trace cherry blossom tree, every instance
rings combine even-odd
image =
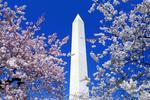
[[[92,44],[92,49],[98,48],[99,43],[104,46],[105,49],[101,52],[96,53],[95,54],[93,50],[90,54],[93,59],[98,63],[97,68],[97,72],[93,74],[98,84],[93,83],[92,92],[91,91],[94,100],[110,100],[114,98],[117,99],[122,99],[124,100],[131,99],[148,100],[150,97],[150,0],[138,0],[142,2],[133,6],[132,4],[127,2],[131,0],[93,0],[93,3],[89,11],[90,13],[96,10],[100,12],[101,16],[103,16],[103,20],[99,20],[102,25],[100,27],[101,32],[94,34],[95,38],[86,40]],[[126,3],[127,6],[131,6],[131,11],[126,11],[122,9],[117,9]],[[106,61],[103,64],[101,61],[104,57]]]
[[[25,5],[21,6],[15,6],[14,9],[10,8],[8,5],[8,3],[0,0],[0,95],[1,99],[10,100],[26,100],[29,96],[29,92],[37,93],[42,95],[42,91],[46,91],[49,95],[49,98],[57,100],[61,99],[62,100],[63,99],[64,83],[65,76],[64,69],[64,65],[66,65],[66,62],[61,58],[67,54],[62,52],[61,51],[61,47],[65,44],[67,43],[68,37],[68,36],[61,40],[58,39],[56,33],[53,34],[48,36],[48,38],[43,34],[39,36],[36,36],[36,34],[40,29],[40,25],[44,20],[44,16],[40,17],[38,21],[34,24],[33,22],[28,22],[24,15],[25,15],[24,9],[27,7]]]

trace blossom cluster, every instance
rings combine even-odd
[[[24,9],[27,7],[25,5],[21,6],[17,6],[16,5],[14,9],[11,9],[8,5],[8,3],[0,0],[0,73],[1,71],[0,76],[1,76],[0,81],[0,97],[1,97],[7,100],[23,100],[27,99],[29,90],[33,92],[40,93],[44,90],[44,91],[48,91],[48,92],[51,96],[51,98],[59,99],[63,97],[64,83],[64,74],[65,76],[64,69],[64,65],[66,65],[66,62],[60,57],[65,56],[66,56],[66,54],[61,52],[61,49],[64,44],[66,44],[69,38],[68,36],[61,40],[58,39],[56,33],[53,34],[48,36],[48,38],[43,34],[39,36],[36,36],[36,34],[40,29],[40,25],[44,20],[44,16],[40,17],[38,21],[34,24],[33,22],[28,22],[24,15],[25,15]]]
[[[101,32],[93,35],[97,38],[93,39],[87,41],[93,44],[92,48],[96,48],[95,44],[99,43],[105,47],[105,49],[100,53],[95,54],[93,51],[90,54],[93,59],[97,62],[102,63],[98,60],[105,57],[109,58],[103,64],[99,64],[97,67],[97,72],[93,74],[95,78],[98,82],[97,86],[93,86],[93,90],[92,93],[95,98],[101,98],[102,100],[107,98],[108,100],[113,99],[113,94],[119,91],[120,90],[124,90],[118,98],[129,99],[139,98],[141,100],[148,100],[150,96],[149,86],[150,68],[150,52],[149,54],[150,48],[150,0],[141,0],[141,3],[134,6],[134,8],[129,11],[124,11],[117,8],[120,7],[125,3],[129,4],[127,5],[129,6],[130,5],[129,0],[102,0],[104,1],[98,0],[93,0],[94,3],[93,3],[91,8],[90,8],[89,12],[92,12],[96,10],[103,14],[104,19],[100,21],[103,25],[100,28]],[[105,23],[109,23],[109,25],[107,24]]]

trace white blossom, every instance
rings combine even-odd
[[[96,53],[91,52],[90,54],[91,58],[97,62],[98,64],[99,60],[98,57],[94,54]]]
[[[105,62],[102,66],[105,68],[109,68],[111,65],[111,61],[106,61],[108,62]]]
[[[123,83],[119,85],[122,87],[122,88],[126,90],[129,94],[134,94],[132,93],[137,92],[137,82],[132,80],[131,78],[128,83],[128,81],[123,81]]]

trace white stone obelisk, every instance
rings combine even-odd
[[[71,61],[70,78],[70,100],[82,100],[78,98],[80,97],[78,96],[84,95],[88,96],[89,94],[89,90],[87,86],[87,81],[85,80],[88,76],[87,61],[86,52],[85,35],[84,23],[80,16],[78,15],[80,14],[78,14],[72,24],[72,47],[71,54],[72,52]]]

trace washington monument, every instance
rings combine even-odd
[[[87,81],[85,81],[85,78],[89,77],[88,76],[87,61],[86,52],[85,35],[84,23],[80,16],[78,15],[80,14],[78,14],[72,24],[72,41],[71,52],[73,55],[71,57],[71,61],[70,78],[70,95],[69,99],[72,100],[81,100],[82,96],[83,95],[87,97],[89,96],[89,90],[87,86]]]

